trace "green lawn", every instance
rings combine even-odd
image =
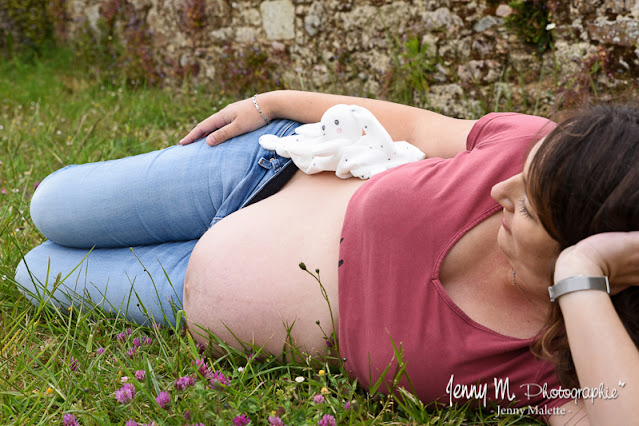
[[[124,424],[131,419],[138,424],[245,424],[269,424],[269,417],[279,417],[285,425],[330,424],[330,415],[340,424],[523,424],[535,421],[513,417],[495,418],[466,409],[428,410],[410,395],[394,398],[365,392],[329,359],[312,361],[297,352],[298,362],[284,362],[253,348],[252,354],[227,348],[224,357],[214,358],[202,347],[198,347],[183,327],[142,327],[96,310],[74,308],[63,312],[43,304],[37,309],[19,293],[13,281],[14,270],[24,253],[44,240],[29,218],[29,201],[39,181],[53,171],[68,164],[116,158],[169,146],[179,140],[196,122],[233,99],[217,95],[213,89],[187,86],[172,90],[152,88],[106,86],[86,76],[85,67],[72,63],[69,52],[57,51],[35,63],[4,62],[0,66],[0,425],[63,424],[73,424],[71,414],[79,424]],[[155,399],[163,392],[169,393],[165,401]]]

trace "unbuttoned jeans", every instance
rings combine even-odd
[[[181,309],[185,273],[190,255],[199,238],[213,225],[228,215],[244,207],[269,182],[291,164],[291,160],[261,147],[257,141],[262,134],[289,135],[300,123],[284,120],[277,120],[256,131],[245,134],[213,147],[206,145],[204,138],[186,146],[176,146],[131,157],[94,163],[68,166],[53,173],[43,180],[31,200],[31,217],[36,226],[48,240],[25,255],[16,272],[16,281],[22,291],[35,305],[44,300],[58,307],[81,305],[86,309],[96,307],[139,323],[153,321],[175,324],[177,311]]]

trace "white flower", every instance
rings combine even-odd
[[[550,23],[545,27],[546,31],[550,31],[556,28],[556,24],[554,23]]]
[[[57,135],[61,135],[63,133],[59,130],[57,130],[56,133]]]
[[[241,373],[242,372],[244,371],[244,367],[238,367],[237,371]]]
[[[304,380],[304,377],[299,376],[295,378],[295,380],[297,383],[301,383],[304,382],[305,378]]]
[[[0,125],[0,130],[3,130],[4,128],[4,126],[2,125]]]
[[[121,382],[124,383],[128,382],[129,379],[128,376],[122,376],[121,378]]]

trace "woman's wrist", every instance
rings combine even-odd
[[[554,277],[554,283],[558,283],[562,280],[575,276],[580,275],[597,277],[606,275],[600,266],[589,257],[591,256],[583,255],[574,245],[562,251],[555,262]]]
[[[270,121],[275,120],[273,119],[283,118],[279,109],[280,100],[283,95],[282,91],[268,91],[270,92],[258,93],[256,96],[257,101],[260,108],[264,116]]]

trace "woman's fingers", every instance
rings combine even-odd
[[[207,135],[209,135],[216,130],[221,128],[227,125],[231,122],[228,118],[225,109],[223,109],[197,124],[195,128],[188,133],[183,139],[179,141],[179,144],[186,145],[191,143]],[[207,142],[211,145],[216,143],[209,143],[209,139],[213,138],[207,138]]]
[[[633,232],[615,232],[596,234],[581,241],[574,246],[568,248],[561,253],[556,263],[555,276],[555,281],[577,274],[592,275],[605,275],[609,277],[612,285],[639,285],[639,231]]]
[[[262,118],[256,111],[250,99],[246,99],[228,105],[222,109],[201,122],[178,143],[182,145],[187,145],[202,137],[207,136],[206,143],[212,146],[224,142],[231,138],[262,127],[265,123]]]

